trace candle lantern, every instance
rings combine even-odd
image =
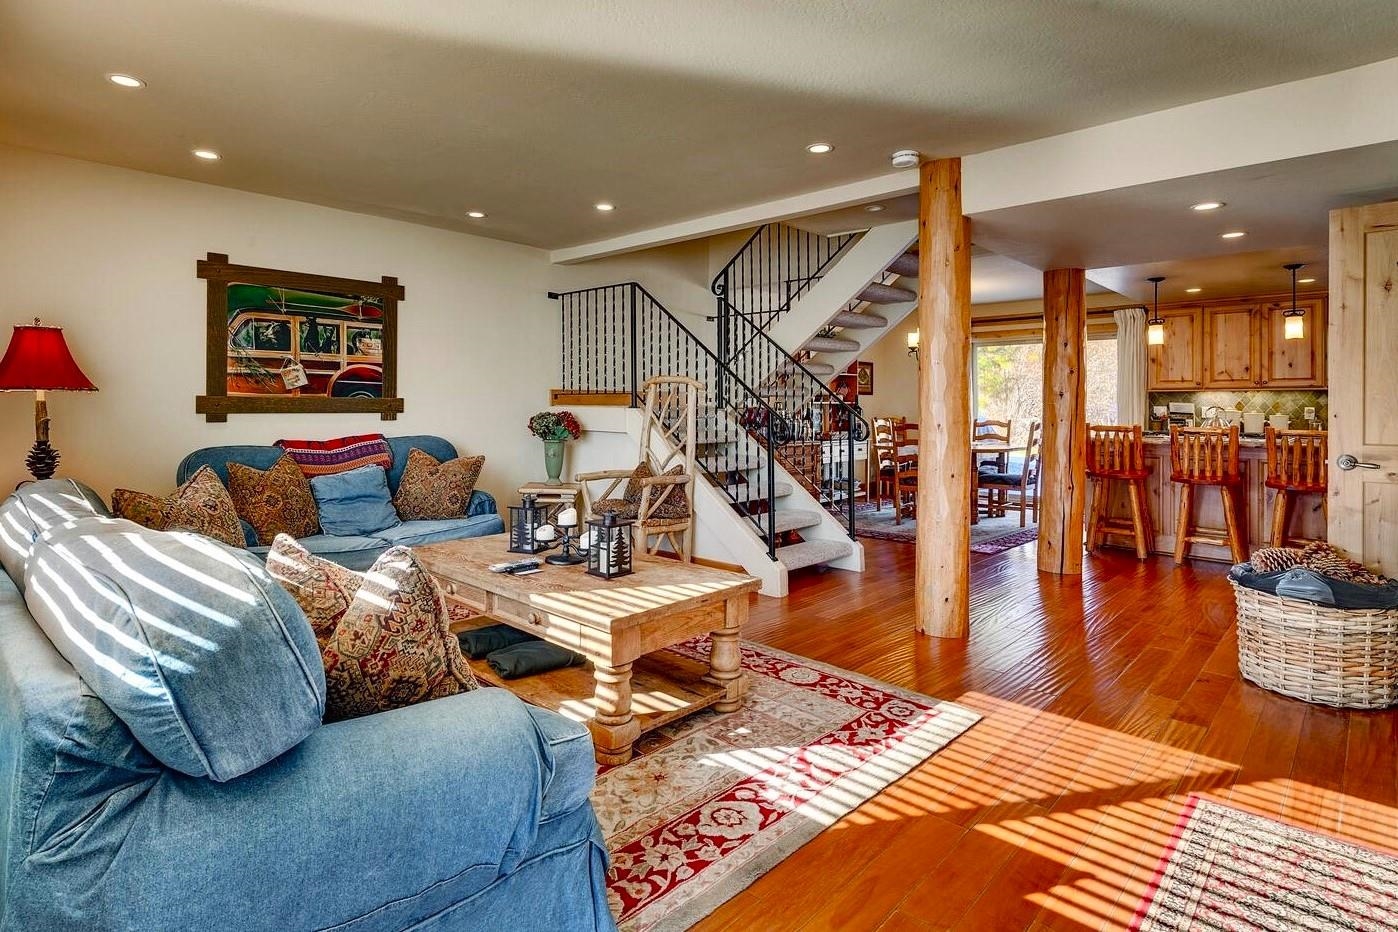
[[[519,506],[509,506],[509,546],[507,550],[512,553],[535,554],[545,549],[552,542],[544,540],[540,533],[541,528],[548,527],[551,532],[553,530],[545,521],[545,511],[539,508],[534,495],[525,494]]]
[[[587,573],[603,579],[611,579],[632,574],[632,521],[620,519],[613,513],[606,513],[600,517],[591,519],[587,522],[591,545],[588,551]]]

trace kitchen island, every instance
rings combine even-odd
[[[1147,434],[1144,439],[1144,455],[1151,474],[1146,482],[1147,503],[1155,533],[1150,545],[1153,553],[1174,554],[1180,486],[1170,481],[1170,450],[1168,434]],[[1265,442],[1259,437],[1243,437],[1240,442],[1240,463],[1244,478],[1242,495],[1243,511],[1242,522],[1248,537],[1245,549],[1250,552],[1269,545],[1274,491],[1265,487]],[[1320,495],[1296,497],[1289,532],[1293,537],[1325,539],[1326,530]],[[1215,488],[1203,487],[1195,491],[1195,523],[1210,529],[1221,529],[1224,523],[1221,496]],[[1130,511],[1125,483],[1116,482],[1108,508],[1109,516],[1129,519]],[[1192,557],[1232,563],[1228,548],[1197,544],[1189,551]],[[1090,515],[1096,483],[1089,483],[1085,514]],[[1132,546],[1128,538],[1107,537],[1108,545]]]

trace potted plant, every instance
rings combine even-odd
[[[528,423],[528,430],[543,441],[545,450],[545,463],[548,485],[555,486],[561,485],[565,442],[578,437],[581,431],[581,427],[575,415],[568,411],[542,411],[531,417]]]

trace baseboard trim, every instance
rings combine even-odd
[[[722,570],[747,575],[745,568],[741,565],[695,556],[690,560],[695,564],[710,568]],[[679,555],[671,551],[665,550],[657,550],[651,555],[679,561]]]

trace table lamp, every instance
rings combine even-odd
[[[16,325],[9,346],[0,362],[0,391],[35,391],[35,443],[24,462],[35,479],[51,478],[56,469],[60,454],[49,444],[49,418],[47,412],[46,391],[96,391],[96,387],[84,374],[73,358],[63,336],[62,327],[41,325],[37,317],[32,325]]]

